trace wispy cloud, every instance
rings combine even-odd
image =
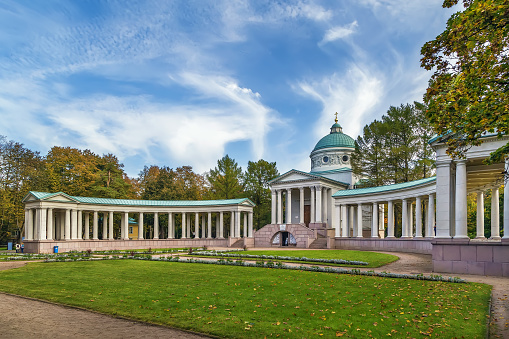
[[[320,118],[315,126],[314,131],[317,138],[321,137],[325,135],[333,122],[335,112],[339,113],[339,120],[345,133],[355,138],[357,135],[361,134],[363,125],[368,122],[369,116],[373,114],[372,110],[381,99],[384,93],[383,87],[383,79],[355,65],[351,65],[348,71],[343,74],[335,73],[331,75],[317,80],[309,81],[303,81],[297,84],[296,89],[302,93],[320,102],[323,107]]]
[[[338,26],[331,28],[326,31],[324,36],[319,45],[321,45],[341,39],[342,39],[349,36],[353,34],[358,25],[357,21],[353,21],[353,22],[345,26]]]

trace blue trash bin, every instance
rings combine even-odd
[[[54,246],[54,253],[58,253],[58,246]]]
[[[8,242],[7,247],[8,250],[13,250],[13,243],[12,242]]]

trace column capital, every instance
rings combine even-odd
[[[323,187],[320,185],[316,185],[314,186],[316,191],[321,191]]]
[[[299,187],[299,189],[301,192],[304,191],[305,187]]]

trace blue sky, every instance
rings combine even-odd
[[[87,148],[98,154],[113,153],[124,163],[126,172],[135,177],[145,165],[177,166],[190,165],[200,174],[214,167],[217,160],[227,153],[244,168],[249,160],[276,161],[281,173],[293,168],[308,171],[310,167],[309,154],[318,140],[329,132],[336,110],[344,132],[355,138],[361,133],[363,126],[382,116],[389,107],[421,100],[431,73],[419,68],[420,48],[425,42],[433,39],[442,31],[452,11],[441,8],[442,0],[241,1],[229,0],[136,1],[92,0],[68,1],[0,0],[0,133],[44,155],[54,145]]]

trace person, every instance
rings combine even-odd
[[[434,229],[433,227],[434,231],[434,235],[436,236],[436,222],[434,225]]]
[[[24,244],[21,244],[21,253],[24,253]]]
[[[19,253],[20,248],[20,244],[16,244],[15,246],[16,250],[16,253]]]

